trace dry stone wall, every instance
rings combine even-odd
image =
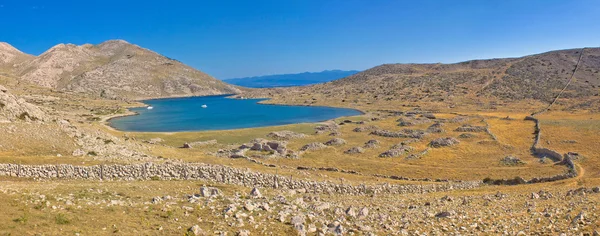
[[[330,193],[360,195],[376,193],[390,193],[394,194],[436,192],[457,189],[470,189],[478,187],[483,183],[479,181],[453,182],[422,185],[402,185],[392,184],[370,185],[352,185],[327,181],[311,181],[284,176],[247,171],[224,166],[192,163],[166,163],[162,164],[150,163],[145,164],[81,166],[65,165],[34,165],[0,164],[0,176],[8,176],[39,179],[75,179],[98,180],[143,180],[158,179],[169,180],[176,179],[213,181],[214,182],[247,186],[267,188],[300,189],[316,193]]]

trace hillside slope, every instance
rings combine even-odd
[[[70,91],[98,95],[107,98],[126,98],[131,99],[182,96],[194,96],[239,93],[238,89],[191,67],[185,65],[180,62],[163,56],[154,52],[121,40],[112,40],[96,45],[87,44],[79,46],[71,44],[60,44],[53,47],[39,56],[30,58],[14,66],[12,73],[25,81],[49,88],[61,91]]]
[[[518,58],[475,60],[452,64],[387,64],[375,67],[349,77],[327,83],[298,88],[265,89],[246,93],[246,97],[273,97],[276,102],[312,104],[319,103],[318,99],[306,100],[315,96],[330,101],[364,103],[391,102],[395,101],[404,103],[439,102],[449,104],[458,104],[477,101],[516,102],[529,99],[545,103],[551,101],[566,85],[576,64],[582,49],[570,49],[550,52]],[[587,103],[591,100],[597,102],[600,89],[600,48],[586,48],[582,61],[574,79],[562,96],[563,100],[572,98],[575,103]]]

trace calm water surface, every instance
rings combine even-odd
[[[361,115],[360,111],[351,109],[309,106],[290,106],[257,104],[263,99],[229,99],[224,96],[208,96],[204,97],[172,98],[166,99],[146,100],[145,102],[154,109],[140,108],[133,108],[132,110],[140,115],[115,118],[110,120],[110,125],[117,129],[125,131],[162,132],[217,130],[248,128],[322,121],[345,116]],[[206,104],[206,108],[201,107]]]

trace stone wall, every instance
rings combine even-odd
[[[534,141],[531,147],[531,150],[533,154],[539,157],[546,157],[551,159],[554,161],[562,161],[562,159],[563,155],[555,151],[548,148],[538,147],[541,136],[541,128],[540,121],[536,118],[531,116],[527,116],[526,120],[531,120],[535,122],[535,128],[534,132],[535,136]]]
[[[395,194],[446,191],[457,189],[470,189],[478,187],[483,183],[479,181],[441,183],[422,185],[395,185],[391,184],[371,185],[351,185],[327,181],[323,182],[299,179],[290,177],[242,170],[224,166],[203,164],[185,163],[166,163],[162,164],[146,163],[145,164],[81,166],[65,165],[34,165],[0,164],[0,176],[8,176],[39,179],[75,179],[98,180],[170,180],[174,179],[187,180],[200,180],[255,187],[291,189],[305,189],[309,192],[322,193],[332,193],[358,195],[377,193],[390,193]]]

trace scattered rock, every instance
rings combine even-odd
[[[369,212],[368,208],[364,207],[360,209],[358,213],[358,217],[362,219],[366,218],[369,214]]]
[[[262,198],[262,195],[258,188],[256,188],[256,187],[252,189],[250,193],[250,196],[254,198]]]
[[[200,186],[200,196],[205,197],[214,197],[221,196],[221,192],[218,188],[202,186],[201,188]]]
[[[532,194],[531,192],[531,197],[529,198],[534,199],[539,199],[540,198],[539,194],[538,194],[534,192]]]
[[[201,235],[205,235],[204,231],[197,225],[195,225],[191,227],[188,230],[188,232],[196,236]]]
[[[73,151],[72,156],[79,157],[79,156],[83,156],[87,153],[86,152],[80,149],[77,149]]]
[[[434,216],[437,218],[446,218],[451,216],[451,213],[447,211],[443,211],[443,212],[438,213]]]
[[[303,215],[296,215],[291,218],[291,224],[295,226],[298,225],[303,224],[301,225],[305,224],[305,216]]]
[[[157,204],[163,201],[164,200],[160,197],[153,197],[151,202],[153,203],[151,204]]]
[[[160,138],[153,138],[148,141],[147,142],[147,143],[152,144],[157,144],[163,142],[164,140]]]
[[[560,141],[563,143],[572,144],[574,144],[578,142],[575,140],[564,140]]]
[[[350,207],[345,211],[346,215],[347,215],[351,217],[356,217],[357,215],[356,209],[354,207]]]
[[[520,159],[516,157],[512,156],[507,156],[500,160],[500,162],[504,165],[511,166],[520,165],[524,165],[525,163]]]

